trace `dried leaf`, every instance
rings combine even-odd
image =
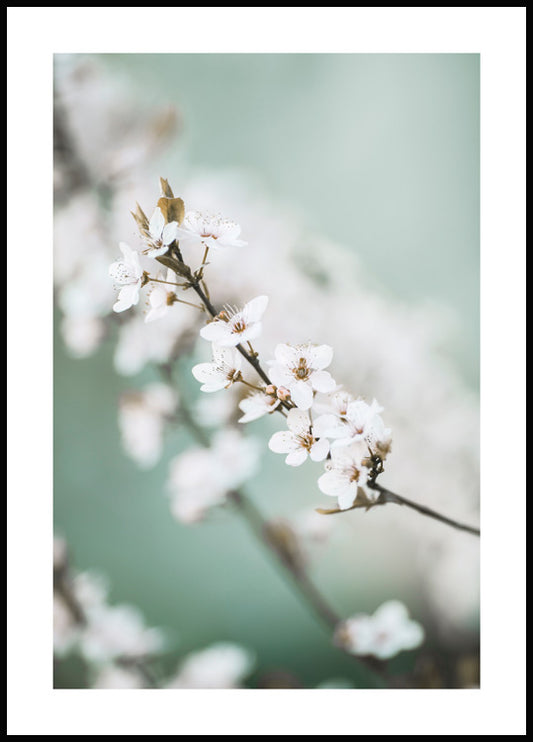
[[[172,199],[174,196],[173,192],[167,180],[162,178],[160,178],[160,183],[161,191],[162,195],[168,198]]]
[[[174,258],[167,255],[157,256],[156,260],[166,267],[174,271],[178,275],[190,279],[191,275],[189,267],[184,263]]]
[[[182,222],[185,214],[184,201],[180,198],[172,198],[162,197],[158,200],[157,205],[161,210],[165,219],[165,223],[169,223],[175,221],[180,225]]]
[[[139,204],[137,202],[136,207],[136,211],[131,213],[137,225],[142,236],[148,238],[150,237],[149,228],[149,221],[146,215],[143,211]]]

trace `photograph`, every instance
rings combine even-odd
[[[500,8],[221,8],[7,8],[7,469],[7,735],[327,736],[525,734],[526,700],[526,7]]]
[[[477,688],[479,682],[479,56],[474,54],[228,54],[56,54],[54,60],[54,683],[56,688]]]

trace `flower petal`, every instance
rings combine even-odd
[[[318,346],[310,346],[307,352],[307,357],[309,365],[314,369],[321,370],[330,365],[333,357],[333,347],[326,345],[320,345]]]
[[[309,433],[310,425],[310,419],[308,413],[301,409],[292,408],[287,415],[287,426],[294,435],[304,435]]]
[[[273,434],[268,442],[269,449],[275,453],[287,453],[292,452],[295,448],[295,443],[293,435],[288,431],[280,431]]]
[[[231,329],[227,322],[215,320],[202,327],[200,331],[200,336],[206,340],[224,345],[226,340],[230,341],[228,345],[233,344],[232,342]]]
[[[162,240],[165,245],[168,245],[176,239],[177,234],[177,230],[178,224],[174,221],[165,225],[162,232]]]
[[[297,349],[293,346],[286,344],[278,344],[275,349],[274,354],[277,362],[286,366],[290,366],[297,365],[298,359],[300,354]]]
[[[250,301],[243,307],[242,314],[246,324],[258,322],[262,317],[267,307],[269,299],[268,296],[263,295],[255,298]]]
[[[343,491],[338,494],[338,505],[341,510],[346,510],[352,506],[357,496],[357,487],[353,486],[349,486]]]
[[[116,312],[121,312],[129,308],[138,303],[139,299],[139,292],[140,288],[138,284],[127,284],[122,287],[118,295],[117,301],[112,308]]]
[[[348,485],[346,478],[337,471],[332,470],[324,473],[318,480],[318,487],[324,494],[337,497],[347,489]]]
[[[294,381],[294,377],[285,365],[273,361],[269,371],[270,378],[273,384],[279,387],[289,388]]]
[[[158,207],[156,207],[153,213],[149,223],[149,231],[152,238],[156,239],[160,239],[165,225],[165,219],[161,209]]]
[[[312,446],[310,450],[310,456],[311,460],[318,462],[324,460],[328,454],[329,450],[329,442],[326,438],[322,438],[316,441]]]
[[[285,460],[285,463],[291,466],[299,466],[305,462],[307,458],[307,451],[303,448],[300,447],[299,449],[288,454]]]
[[[191,371],[194,377],[203,384],[200,391],[217,391],[224,388],[226,386],[227,380],[214,363],[200,363],[193,367]]]
[[[290,386],[291,397],[294,403],[302,410],[306,410],[311,408],[313,400],[313,392],[310,385],[303,381],[294,382],[294,379],[293,382]]]
[[[324,393],[332,392],[336,387],[336,383],[329,372],[321,370],[311,374],[310,379],[312,385],[315,390]]]
[[[333,414],[326,413],[317,417],[313,424],[313,430],[315,435],[320,438],[325,437],[336,437],[336,432],[342,424],[337,416]]]

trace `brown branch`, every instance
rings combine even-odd
[[[366,486],[381,493],[375,501],[357,499],[351,507],[344,509],[335,508],[331,509],[316,508],[317,512],[324,515],[333,515],[363,508],[367,510],[373,507],[392,503],[400,505],[404,505],[426,516],[439,521],[459,530],[462,530],[476,536],[480,536],[480,529],[456,521],[433,510],[392,492],[375,481],[369,481]]]

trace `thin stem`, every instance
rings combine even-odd
[[[480,529],[464,524],[443,515],[425,506],[421,505],[402,496],[398,495],[383,487],[376,482],[367,485],[381,493],[376,504],[381,504],[394,503],[400,505],[404,505],[424,515],[432,518],[459,530],[465,531],[473,535],[480,536]]]
[[[300,596],[312,609],[327,629],[333,634],[342,621],[341,617],[331,607],[311,580],[305,570],[292,559],[288,558],[284,551],[270,534],[269,524],[249,498],[241,490],[234,490],[228,494],[230,499],[236,504],[245,521],[258,538],[269,550],[275,554],[279,562],[285,569],[285,573],[290,576]],[[368,656],[356,656],[348,652],[341,646],[336,645],[356,662],[363,665],[382,679],[386,679],[385,663],[375,658]]]
[[[206,311],[203,305],[198,305],[192,302],[189,302],[180,298],[176,297],[177,298],[173,301],[191,306],[197,309],[202,312]]]
[[[253,355],[247,351],[245,349],[240,343],[235,347],[238,351],[248,362],[255,370],[267,386],[273,384],[261,366],[256,355]],[[200,286],[198,282],[194,282],[190,285],[197,294],[211,316],[215,318],[218,314],[215,308]],[[290,410],[290,405],[282,401],[281,405]]]
[[[209,251],[209,246],[206,246],[205,249],[201,264],[201,267],[203,267],[206,263],[207,256]]]
[[[239,379],[239,381],[250,388],[255,390],[257,391],[264,392],[264,389],[256,385],[254,385],[248,382],[243,378]]]
[[[392,492],[375,482],[367,482],[368,487],[377,491],[380,493],[378,497],[374,502],[368,501],[362,502],[358,500],[355,504],[348,508],[342,509],[337,508],[331,509],[327,509],[317,508],[317,512],[324,515],[334,515],[347,512],[351,510],[359,509],[363,508],[367,510],[373,507],[393,503],[400,505],[404,505],[418,512],[455,528],[472,534],[480,537],[480,529],[464,524],[443,515],[427,507],[414,502]]]
[[[180,283],[172,282],[148,276],[148,280],[151,282],[156,282],[170,285],[180,287],[184,286],[186,284]]]
[[[240,489],[230,491],[227,498],[235,504],[246,523],[259,540],[276,556],[279,562],[284,568],[284,574],[290,575],[299,594],[312,609],[329,631],[333,633],[342,620],[334,609],[330,606],[304,570],[295,560],[290,558],[272,536],[268,522],[249,498]],[[184,423],[202,446],[209,447],[210,443],[208,434],[196,421],[187,406],[183,401],[184,397],[180,394],[180,416]],[[370,656],[356,656],[348,652],[341,646],[337,645],[340,650],[344,652],[356,662],[363,665],[382,679],[386,680],[385,663]],[[172,364],[162,364],[159,368],[169,383],[172,383]]]

